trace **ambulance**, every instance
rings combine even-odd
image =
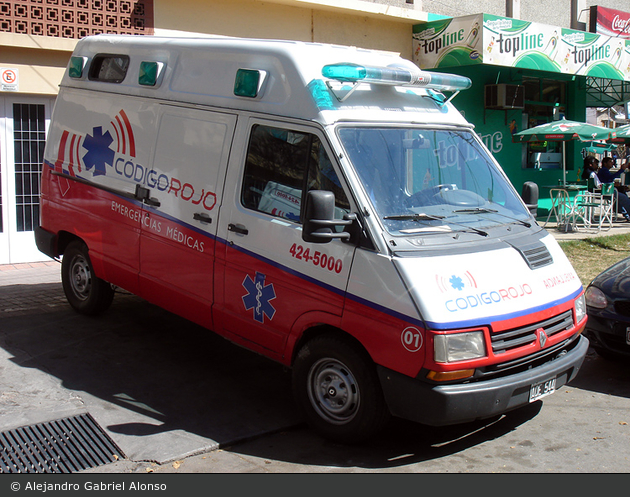
[[[292,369],[293,397],[316,432],[337,441],[351,443],[375,435],[392,415],[435,427],[490,418],[537,401],[575,378],[589,346],[582,334],[587,319],[582,284],[553,236],[538,225],[500,167],[470,125],[454,107],[451,98],[472,85],[468,77],[424,71],[393,53],[302,42],[224,38],[176,38],[99,35],[79,40],[61,83],[45,149],[41,193],[41,220],[35,236],[39,251],[61,262],[62,285],[70,305],[82,315],[104,312],[121,288]]]

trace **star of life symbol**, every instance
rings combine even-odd
[[[115,153],[110,147],[113,140],[109,131],[105,131],[104,135],[101,126],[93,128],[93,135],[88,134],[84,140],[83,146],[87,151],[83,158],[87,170],[93,169],[93,176],[106,175],[106,164],[113,166],[114,157]]]
[[[453,275],[449,280],[449,282],[453,288],[460,291],[464,289],[464,284],[461,277]]]
[[[435,276],[438,287],[442,293],[448,293],[454,291],[457,293],[462,291],[466,288],[472,289],[478,287],[475,279],[469,271],[466,271],[460,274],[452,274],[449,276],[437,275]]]
[[[263,324],[265,315],[270,320],[272,320],[276,312],[275,308],[271,305],[270,301],[276,298],[275,290],[272,284],[265,285],[266,275],[256,272],[255,281],[248,274],[242,284],[242,285],[248,293],[242,297],[243,302],[246,310],[253,309],[253,316],[256,321]]]
[[[92,171],[92,176],[102,176],[107,175],[107,169],[113,167],[117,154],[130,158],[136,158],[136,144],[132,125],[125,111],[121,109],[111,121],[107,130],[102,126],[93,127],[91,133],[89,132],[84,135],[75,133],[68,130],[64,130],[61,137],[54,167],[59,172],[63,172],[75,177],[77,172]]]

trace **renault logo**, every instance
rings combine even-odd
[[[544,331],[545,330],[540,329],[539,336],[539,343],[541,348],[544,348],[545,345],[548,337],[547,336]]]

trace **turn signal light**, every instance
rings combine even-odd
[[[475,371],[474,369],[465,369],[467,370],[462,370],[443,372],[430,371],[427,375],[427,378],[434,381],[450,381],[469,378],[473,376]]]

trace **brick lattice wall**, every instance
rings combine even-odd
[[[153,0],[140,0],[136,1],[124,0],[0,0],[0,32],[66,38],[79,38],[100,33],[149,35],[153,34]]]

